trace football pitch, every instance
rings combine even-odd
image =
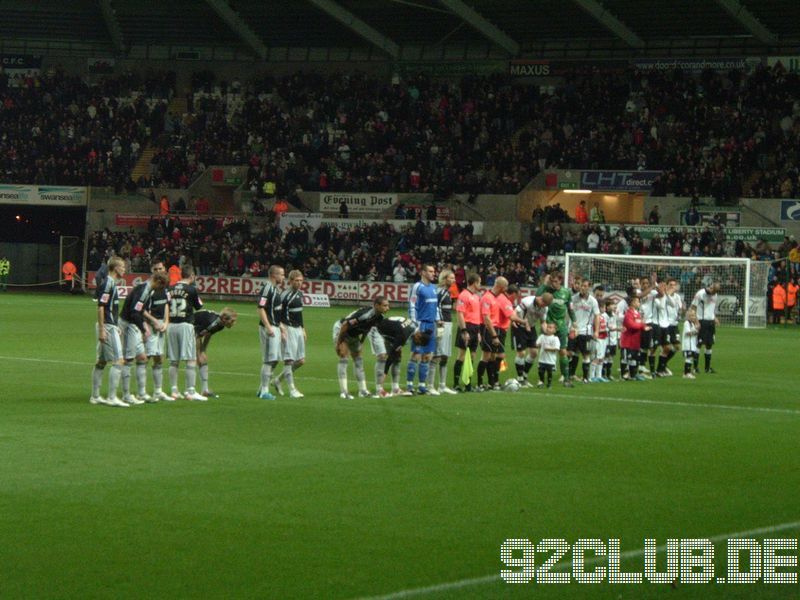
[[[95,306],[88,297],[7,293],[0,300],[0,598],[346,598],[798,598],[800,585],[658,585],[504,584],[499,549],[507,538],[621,540],[623,571],[643,572],[644,538],[709,538],[715,541],[717,575],[726,573],[724,538],[800,538],[800,399],[797,388],[799,326],[764,330],[719,329],[713,358],[717,375],[638,382],[452,396],[340,400],[330,326],[348,308],[307,309],[308,362],[295,376],[304,399],[258,400],[260,356],[255,303],[232,304],[240,313],[236,326],[213,337],[209,350],[211,386],[221,398],[204,403],[181,401],[121,409],[88,404],[95,343]],[[374,362],[367,346],[365,354],[370,389]],[[678,375],[682,360],[678,355],[670,366]],[[549,556],[537,553],[538,566]]]

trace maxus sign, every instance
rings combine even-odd
[[[627,191],[631,192],[635,191],[648,192],[651,190],[653,183],[661,173],[661,171],[615,171],[587,170],[581,172],[581,188],[592,190],[619,191]]]
[[[397,194],[342,193],[322,193],[320,196],[320,206],[319,210],[322,212],[334,212],[339,210],[339,206],[344,202],[347,205],[349,212],[358,213],[379,213],[385,210],[396,206],[398,202],[398,198]]]

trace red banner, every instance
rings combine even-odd
[[[321,294],[328,296],[331,300],[361,302],[371,300],[382,294],[392,303],[408,303],[411,283],[310,280],[305,280],[303,284],[303,293],[312,295]],[[246,278],[219,276],[205,276],[201,275],[196,278],[195,284],[199,293],[235,296],[252,296],[258,294],[266,280],[262,278]],[[125,286],[134,286],[147,280],[150,274],[138,273],[129,273],[124,276]],[[89,271],[90,287],[94,287],[95,271]],[[522,287],[522,295],[529,295],[534,290]]]

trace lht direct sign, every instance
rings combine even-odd
[[[654,182],[662,171],[613,171],[589,170],[581,172],[581,188],[592,190],[636,192],[649,192]]]

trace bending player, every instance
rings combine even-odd
[[[153,398],[146,391],[146,373],[147,357],[145,349],[145,340],[153,333],[145,315],[145,308],[148,303],[150,295],[155,291],[162,291],[168,285],[168,276],[164,273],[154,273],[147,281],[133,287],[124,302],[120,317],[120,326],[123,337],[124,366],[122,376],[123,401],[131,405],[137,405],[146,402],[152,402]],[[136,363],[136,375],[138,398],[131,393],[130,388],[131,370],[134,359]]]
[[[517,302],[515,309],[516,314],[524,320],[524,324],[512,324],[512,346],[516,353],[515,363],[517,378],[523,387],[533,387],[527,378],[537,356],[537,337],[536,326],[541,325],[545,318],[549,306],[552,302],[553,296],[549,293],[545,293],[540,296],[532,295],[523,298]]]
[[[207,310],[202,310],[195,313],[194,324],[196,336],[197,360],[201,386],[201,394],[207,398],[219,398],[218,394],[212,392],[209,388],[208,361],[207,350],[211,337],[224,329],[231,328],[236,322],[238,314],[233,310],[227,307],[218,312]]]
[[[385,398],[393,395],[386,391],[383,386],[387,374],[391,372],[392,380],[399,395],[413,395],[409,392],[400,392],[398,384],[400,373],[400,364],[402,356],[402,348],[410,338],[418,346],[425,346],[430,339],[430,332],[421,332],[410,319],[399,317],[389,317],[379,322],[373,330],[383,337],[387,359],[382,363],[383,372],[378,378],[376,390],[374,398]]]
[[[364,307],[352,312],[345,317],[335,322],[333,328],[333,338],[338,359],[337,373],[340,389],[340,399],[354,399],[348,390],[347,375],[348,357],[352,357],[355,373],[359,386],[359,397],[366,397],[370,395],[367,387],[364,367],[361,352],[363,341],[371,329],[377,325],[384,319],[384,314],[390,309],[388,301],[385,296],[376,296],[371,307]]]

